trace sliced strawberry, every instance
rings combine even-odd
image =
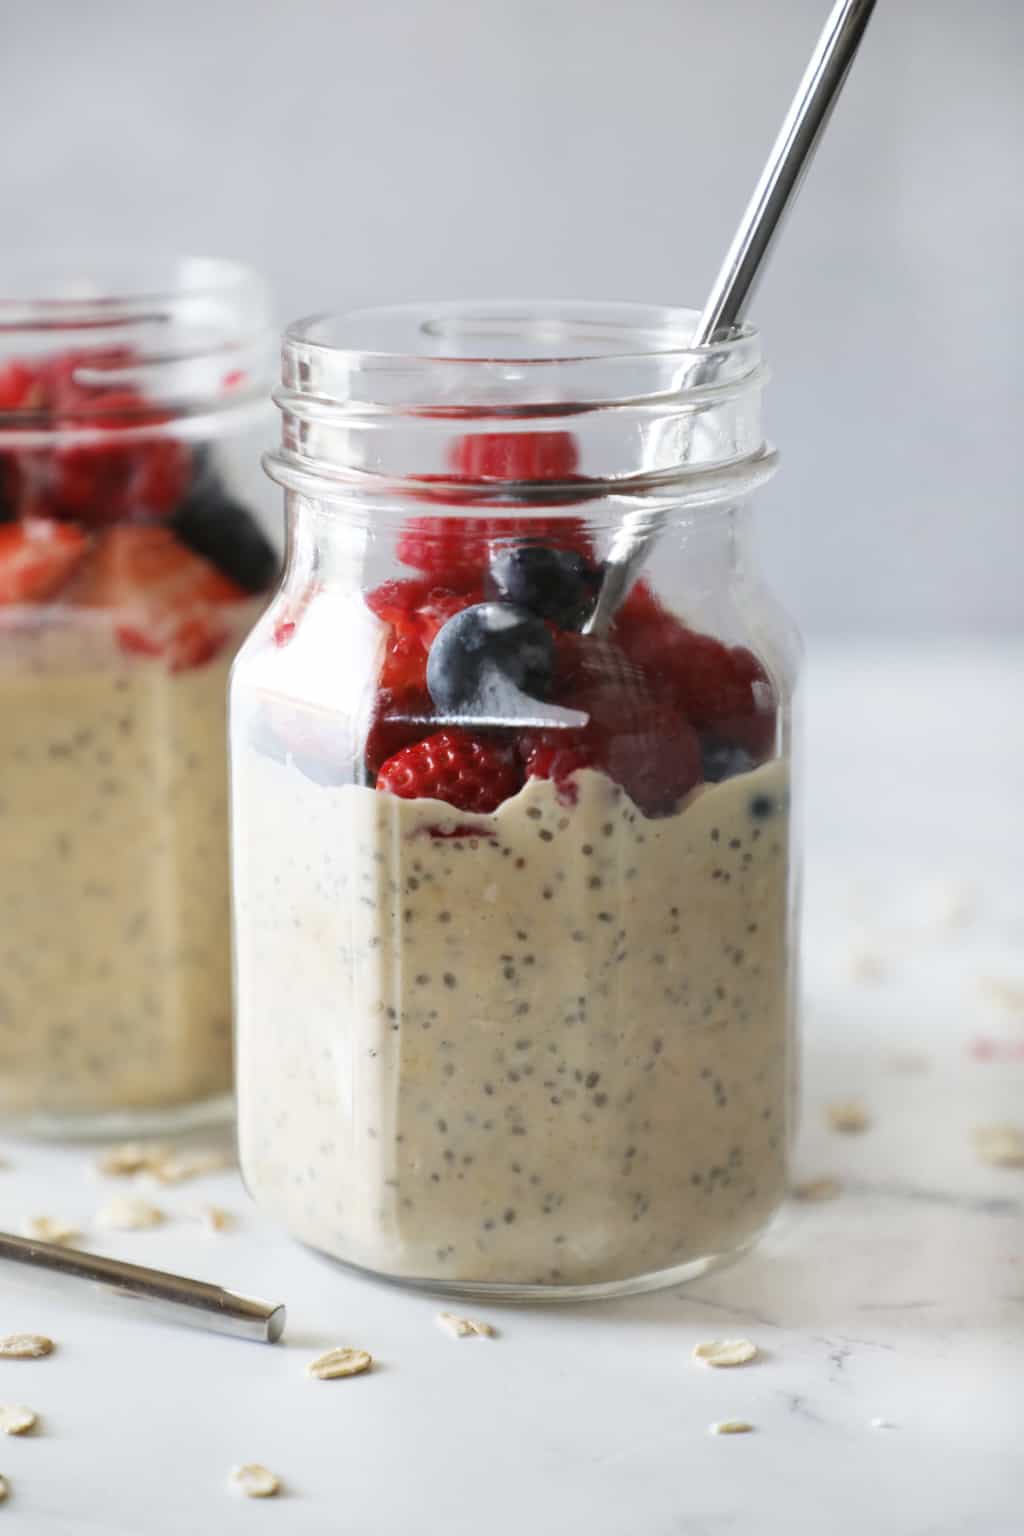
[[[463,593],[432,585],[428,580],[409,579],[386,582],[367,595],[366,601],[371,610],[391,626],[379,679],[380,688],[392,691],[425,690],[427,654],[436,633],[448,619],[471,603],[482,601],[482,588]]]
[[[573,476],[578,464],[577,444],[571,433],[561,430],[549,432],[492,433],[467,434],[453,444],[449,457],[450,468],[457,475],[476,480],[491,480],[517,482],[538,482],[567,480]]]
[[[44,602],[58,594],[84,556],[88,545],[88,538],[80,529],[51,520],[29,518],[0,526],[0,604]]]
[[[428,650],[441,627],[451,618],[466,607],[484,601],[483,586],[473,586],[467,591],[455,591],[448,587],[432,586],[415,613],[415,621],[417,633],[424,648]]]
[[[420,740],[432,730],[434,723],[432,701],[424,686],[395,689],[384,687],[379,691],[364,750],[364,757],[368,774],[372,776],[378,773],[384,763],[403,748]]]
[[[200,665],[215,655],[229,635],[220,609],[245,599],[245,592],[208,562],[182,546],[166,528],[118,526],[101,533],[67,589],[66,600],[79,606],[109,611],[116,616],[119,642],[129,652],[164,656],[173,671]]]
[[[367,605],[379,618],[400,630],[406,629],[415,633],[415,624],[413,616],[431,589],[431,582],[420,577],[386,581],[368,593],[365,599]]]
[[[427,798],[440,800],[467,812],[484,813],[493,811],[520,788],[521,777],[514,753],[511,748],[493,740],[456,729],[446,729],[403,749],[383,763],[377,778],[377,789],[406,799]]]
[[[400,691],[426,688],[426,674],[427,652],[415,634],[391,632],[387,642],[379,678],[379,685],[383,690]]]

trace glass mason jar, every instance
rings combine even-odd
[[[784,1196],[791,1101],[796,883],[789,808],[796,635],[753,569],[749,498],[775,467],[759,419],[764,372],[758,335],[748,328],[700,354],[686,352],[693,313],[622,305],[534,304],[383,310],[298,324],[284,338],[283,444],[267,465],[286,493],[288,554],[283,586],[236,659],[230,694],[239,1146],[248,1189],[302,1241],[364,1271],[457,1293],[517,1298],[612,1294],[676,1282],[741,1251],[764,1229]],[[603,561],[627,515],[654,534],[648,562],[605,633],[585,634]]]
[[[0,998],[0,1124],[36,1134],[107,1133],[190,1122],[230,1109],[231,1016],[225,712],[227,667],[279,575],[280,555],[254,511],[263,495],[257,461],[270,427],[267,299],[256,275],[227,261],[187,260],[156,267],[112,265],[49,276],[36,264],[28,283],[0,280]]]

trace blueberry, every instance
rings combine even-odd
[[[703,736],[701,740],[701,754],[704,780],[709,783],[717,783],[754,768],[755,761],[748,752],[741,747],[720,741],[713,737]]]
[[[511,604],[488,602],[468,607],[452,617],[441,627],[431,646],[427,663],[427,686],[436,708],[447,714],[493,717],[496,721],[521,719],[529,699],[544,699],[550,689],[554,660],[554,641],[544,622],[526,609]]]
[[[227,495],[216,472],[207,461],[200,461],[192,486],[171,520],[171,528],[182,543],[211,562],[226,576],[250,593],[264,593],[273,586],[279,573],[280,563],[276,551],[248,509]]]
[[[524,608],[567,629],[579,629],[590,611],[598,585],[598,573],[585,557],[574,551],[557,549],[538,543],[502,548],[493,558],[490,571],[490,585],[496,596]]]

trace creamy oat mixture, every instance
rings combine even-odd
[[[763,1228],[785,1193],[789,1016],[787,766],[778,762],[699,791],[674,816],[648,821],[602,773],[577,774],[578,801],[566,805],[549,781],[532,780],[492,816],[469,816],[437,801],[399,799],[357,786],[330,787],[240,742],[234,765],[239,1131],[243,1170],[253,1197],[278,1213],[295,1236],[337,1257],[390,1275],[465,1283],[586,1285],[651,1274],[736,1249]]]
[[[159,659],[125,656],[110,641],[109,626],[75,621],[37,629],[0,645],[0,839],[0,1115],[16,1120],[163,1109],[222,1094],[231,1085],[229,908],[226,800],[225,695],[231,647],[203,666],[170,673]],[[254,615],[247,604],[239,632]]]

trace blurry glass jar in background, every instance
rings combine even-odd
[[[633,306],[536,304],[381,311],[295,326],[285,337],[282,446],[269,465],[287,493],[289,556],[284,584],[235,662],[231,696],[239,1148],[249,1190],[306,1243],[365,1269],[437,1288],[523,1297],[637,1290],[697,1274],[753,1242],[783,1199],[791,1110],[797,882],[789,792],[798,647],[792,627],[758,577],[752,550],[750,497],[775,468],[760,425],[764,372],[758,335],[747,329],[700,356],[686,351],[695,315]],[[606,555],[627,513],[661,525],[648,563],[605,636],[583,634]]]
[[[258,467],[268,428],[268,310],[264,284],[249,270],[224,261],[184,260],[149,269],[119,264],[47,275],[41,263],[25,281],[0,281],[0,1122],[40,1133],[105,1131],[178,1123],[225,1110],[231,1077],[225,732],[225,681],[232,656],[278,575],[279,559]]]

